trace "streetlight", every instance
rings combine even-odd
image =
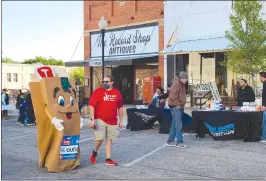
[[[102,42],[102,80],[104,77],[104,40],[105,30],[107,27],[107,22],[104,18],[104,16],[102,16],[98,23],[99,29],[101,30]]]

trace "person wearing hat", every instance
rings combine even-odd
[[[178,77],[175,77],[172,81],[172,85],[169,92],[168,106],[169,106],[172,117],[172,122],[167,143],[167,146],[175,146],[179,148],[187,148],[188,146],[184,144],[183,145],[182,125],[182,117],[184,110],[184,109],[186,102],[186,94],[185,85],[188,79],[188,75],[187,72],[183,71],[181,72],[180,72]],[[175,143],[175,137],[177,141]]]
[[[238,107],[239,106],[243,106],[243,102],[255,102],[255,95],[254,91],[251,86],[249,86],[246,79],[241,79],[239,85],[240,85],[238,89],[237,100]]]

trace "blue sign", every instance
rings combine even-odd
[[[60,149],[60,159],[63,160],[73,160],[77,159],[79,146],[79,141],[80,135],[75,135],[73,136],[63,136],[63,138]]]
[[[224,136],[227,135],[231,135],[235,133],[235,126],[234,124],[230,124],[223,126],[217,127],[213,127],[206,123],[205,124],[206,126],[210,132],[214,137]]]

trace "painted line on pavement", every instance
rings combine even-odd
[[[149,156],[153,154],[166,146],[166,144],[165,144],[160,147],[145,155],[129,163],[125,165],[124,166],[124,167],[128,167],[131,166],[136,163]]]
[[[29,134],[21,136],[10,138],[2,140],[2,142],[15,139],[25,137],[31,135],[36,135],[38,133],[32,133],[30,134]]]
[[[93,139],[95,138],[93,137],[92,137],[79,141],[79,143]]]
[[[162,146],[158,148],[143,156],[131,162],[124,165],[124,167],[128,167],[131,166],[136,163],[149,156],[153,154],[166,146],[166,144],[162,145]],[[187,133],[184,133],[183,136],[187,135]]]
[[[87,138],[83,140],[79,141],[79,143],[83,142],[94,139],[94,137],[91,137]],[[122,128],[120,129],[118,130],[120,131],[125,130],[127,128]]]

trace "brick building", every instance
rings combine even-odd
[[[164,49],[164,5],[163,1],[84,1],[84,60],[89,61],[89,64],[84,65],[84,75],[86,79],[89,79],[89,86],[86,91],[88,98],[94,89],[100,86],[102,78],[101,75],[101,57],[102,55],[101,34],[99,30],[98,23],[102,15],[107,20],[108,24],[105,34],[105,75],[111,74],[116,78],[115,85],[121,92],[125,103],[128,104],[132,104],[134,99],[141,99],[142,93],[142,80],[144,76],[159,75],[161,78],[163,87],[164,73],[164,57],[157,55],[159,51]]]

